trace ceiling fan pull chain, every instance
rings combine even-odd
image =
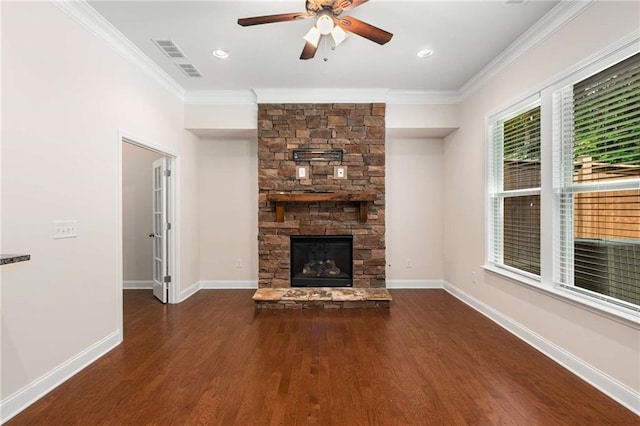
[[[325,53],[325,55],[323,59],[324,63],[328,61],[328,56],[327,41],[328,37],[327,36],[323,36],[323,42],[322,40],[323,45],[323,49]]]

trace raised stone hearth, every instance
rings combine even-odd
[[[256,307],[260,308],[283,309],[322,308],[326,309],[337,308],[388,308],[392,299],[388,290],[384,288],[371,288],[367,289],[359,288],[282,288],[276,289],[262,288],[257,290],[253,297]]]

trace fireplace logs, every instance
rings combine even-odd
[[[335,277],[341,275],[341,270],[335,264],[334,260],[329,259],[327,260],[318,260],[320,261],[313,260],[305,264],[302,271],[302,276],[309,277]],[[344,273],[343,276],[347,276]]]

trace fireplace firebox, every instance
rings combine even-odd
[[[353,287],[353,237],[349,235],[329,236],[290,236],[290,269],[291,287]]]

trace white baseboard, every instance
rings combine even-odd
[[[640,416],[640,393],[601,371],[552,342],[548,340],[463,291],[448,282],[444,282],[444,289],[449,293],[496,323],[511,333],[564,367],[607,395],[632,411]]]
[[[127,290],[138,289],[153,289],[153,281],[152,281],[131,280],[127,281],[123,281],[123,289]]]
[[[386,288],[389,289],[443,289],[443,280],[386,280]]]
[[[253,280],[249,281],[232,281],[216,280],[214,281],[199,281],[200,289],[258,289],[258,282]]]
[[[182,302],[202,289],[258,289],[258,281],[240,281],[218,280],[209,280],[207,281],[199,281],[181,292],[178,303]]]
[[[177,303],[181,303],[182,302],[193,295],[194,294],[199,291],[200,287],[200,282],[193,283],[194,284],[182,291],[180,293],[179,299]]]
[[[78,354],[74,356],[26,386],[1,401],[0,402],[0,422],[4,423],[18,414],[30,405],[82,370],[122,342],[122,335],[119,329],[112,333]]]

